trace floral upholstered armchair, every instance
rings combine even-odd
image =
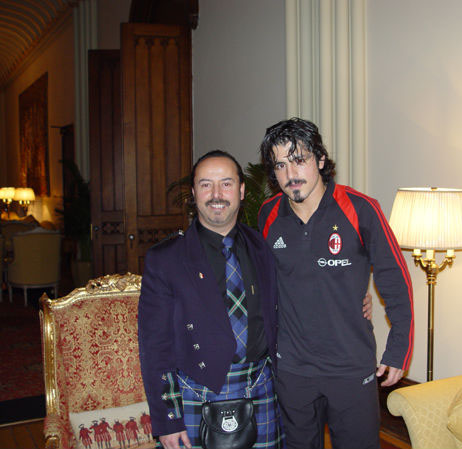
[[[147,405],[140,371],[137,332],[138,303],[141,281],[141,276],[129,274],[105,276],[91,281],[83,288],[78,288],[65,297],[53,300],[44,295],[41,299],[41,325],[47,413],[44,430],[47,448],[66,448],[88,447],[89,441],[102,441],[101,433],[112,427],[111,431],[123,426],[122,414],[138,420],[136,413],[146,418]],[[129,433],[129,425],[118,437],[138,439],[138,445],[145,439],[144,447],[153,447],[149,426],[141,418],[139,430]],[[116,434],[111,437],[115,445]],[[100,432],[95,431],[100,424]]]

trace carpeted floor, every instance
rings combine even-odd
[[[24,298],[22,289],[13,289],[13,303],[9,302],[5,283],[3,283],[3,300],[0,304],[0,424],[46,417],[45,407],[44,386],[42,367],[42,357],[39,314],[39,299],[44,289],[28,289],[28,306],[24,308]],[[72,279],[68,257],[62,257],[61,278],[58,295],[63,296],[70,292],[74,287]],[[47,293],[51,298],[52,292],[48,289]]]
[[[7,294],[0,306],[0,402],[15,399],[40,395],[44,394],[44,387],[42,369],[40,330],[37,296],[32,289],[29,301],[30,305],[24,307],[22,295],[15,294],[12,303],[8,302]]]
[[[13,297],[13,302],[9,303],[7,291],[3,291],[3,300],[0,305],[0,423],[4,423],[44,417],[45,413],[44,385],[42,367],[41,343],[38,304],[38,299],[42,292],[34,290],[29,290],[29,306],[25,307],[21,290],[15,290]]]

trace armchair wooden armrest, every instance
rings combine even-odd
[[[69,449],[76,445],[74,442],[75,438],[73,434],[68,432],[68,424],[57,414],[50,414],[45,418],[44,425],[45,447],[47,449]]]

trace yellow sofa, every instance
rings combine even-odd
[[[395,390],[387,397],[387,406],[392,415],[403,417],[409,433],[413,449],[462,449],[462,375],[401,388]]]

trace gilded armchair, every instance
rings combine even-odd
[[[44,426],[46,448],[74,448],[79,441],[72,429],[69,415],[92,410],[126,406],[146,400],[140,371],[137,334],[137,318],[141,276],[128,273],[124,275],[114,275],[102,277],[89,281],[86,287],[76,289],[67,296],[54,300],[50,299],[44,294],[41,299],[41,316],[42,339],[47,414]]]

